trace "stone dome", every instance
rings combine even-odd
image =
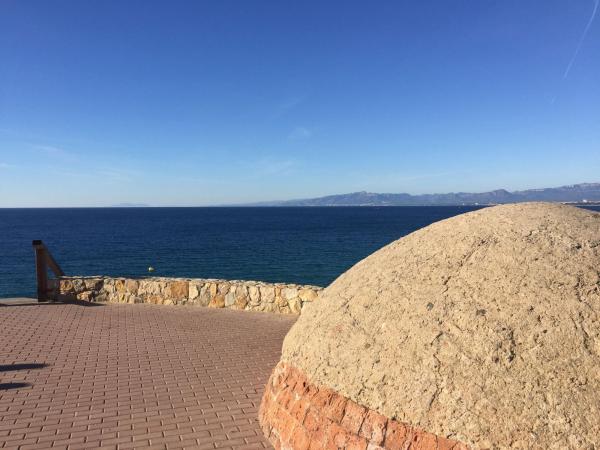
[[[278,444],[318,441],[313,433],[323,433],[319,446],[337,439],[337,448],[365,448],[404,448],[399,433],[407,440],[420,441],[421,448],[488,448],[591,449],[600,446],[600,214],[571,206],[541,203],[527,203],[486,208],[437,222],[392,243],[356,264],[322,292],[317,302],[307,307],[284,340],[282,359],[267,385],[260,418],[266,434]],[[334,419],[331,403],[338,397],[347,403]],[[288,418],[274,420],[272,409]],[[307,399],[300,414],[296,405]],[[293,431],[282,428],[291,420]],[[317,401],[320,390],[329,395]],[[294,395],[278,395],[290,388]],[[390,426],[396,431],[390,439]]]

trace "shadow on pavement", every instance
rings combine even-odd
[[[86,307],[97,307],[104,306],[104,303],[76,300],[70,300],[50,302],[39,302],[36,300],[24,300],[0,299],[0,307],[21,306],[44,306],[69,305],[74,305]]]
[[[39,369],[49,366],[45,363],[22,363],[20,364],[16,364],[0,365],[0,372],[14,371],[25,370]]]
[[[17,389],[26,387],[31,386],[29,383],[16,382],[12,382],[10,383],[0,383],[0,391],[12,389]]]

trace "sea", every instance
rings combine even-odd
[[[41,238],[67,275],[102,275],[132,277],[161,276],[254,280],[326,286],[360,260],[389,243],[431,223],[480,208],[473,206],[434,206],[428,207],[314,207],[122,208],[0,209],[0,297],[33,297],[36,292],[34,254],[31,241]]]

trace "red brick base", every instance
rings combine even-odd
[[[467,446],[461,443],[434,435],[388,418],[374,411],[363,407],[330,389],[319,387],[310,383],[302,371],[281,361],[274,370],[267,384],[260,409],[259,418],[261,426],[265,435],[277,449],[312,450],[332,449],[365,450],[387,449],[392,450],[469,450]]]

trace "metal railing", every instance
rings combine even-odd
[[[45,245],[41,240],[33,240],[32,243],[35,253],[36,272],[37,280],[37,298],[39,302],[45,301],[49,301],[48,274],[48,269],[52,270],[56,277],[61,277],[65,275],[63,271],[53,257]]]

